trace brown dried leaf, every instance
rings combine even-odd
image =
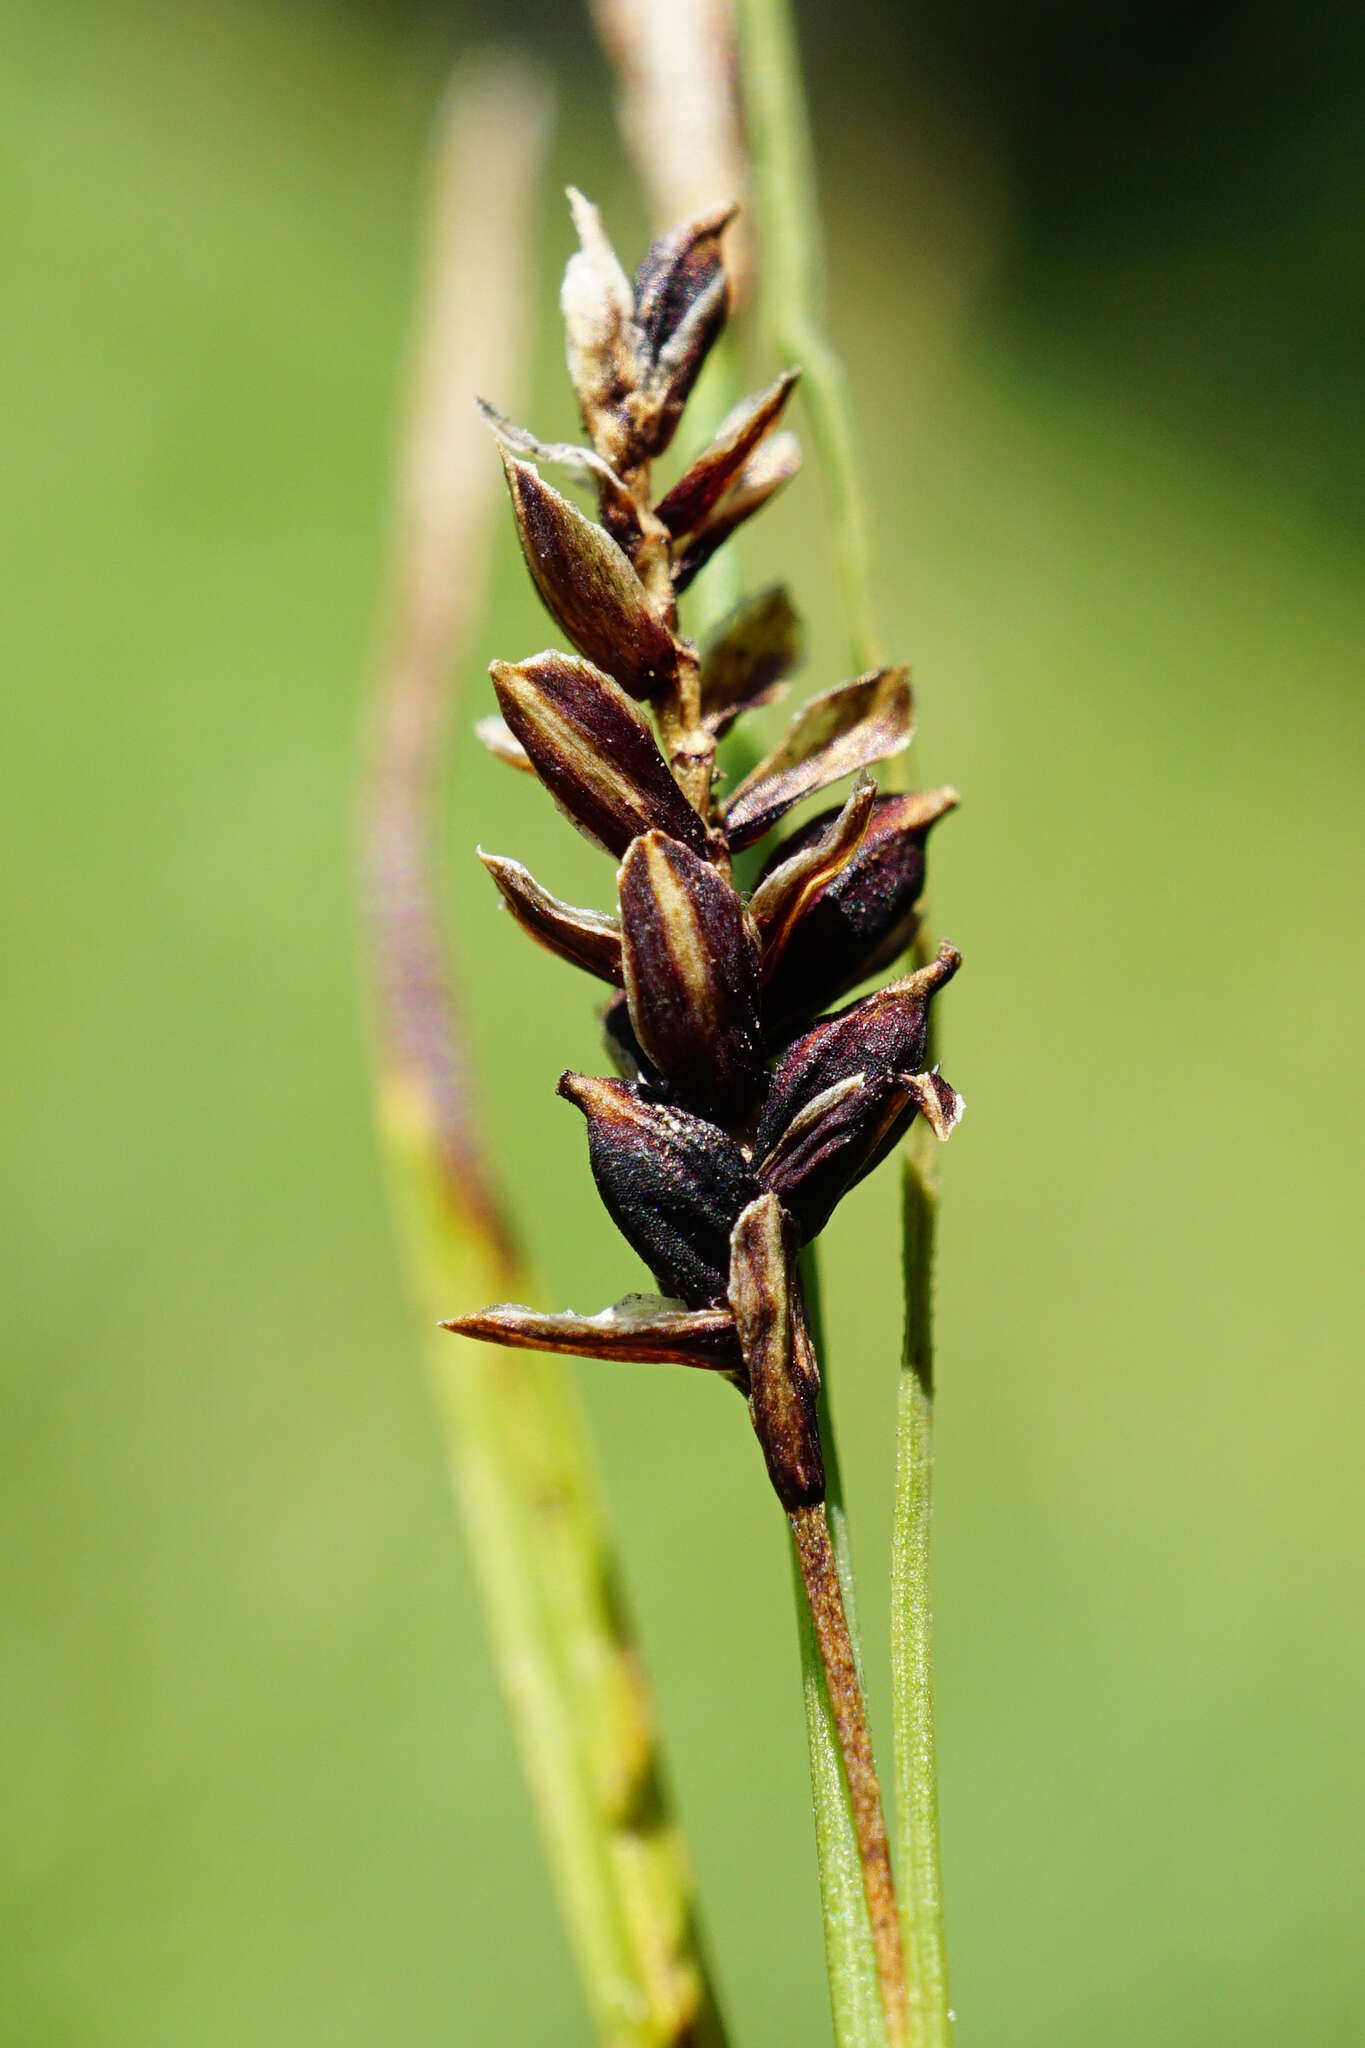
[[[552,650],[514,665],[495,661],[491,671],[500,707],[512,733],[563,810],[584,833],[619,858],[640,833],[658,829],[704,853],[707,844],[706,827],[678,788],[644,716],[616,684],[586,662]]]
[[[551,952],[619,987],[622,981],[621,930],[619,919],[600,912],[569,906],[542,888],[521,862],[487,854],[479,848],[479,857],[493,878],[509,910],[521,928]]]
[[[733,484],[754,449],[778,419],[799,379],[799,371],[787,370],[771,387],[735,408],[722,423],[713,441],[697,458],[655,508],[656,514],[675,540],[696,530]]]
[[[724,805],[724,821],[732,846],[744,846],[756,840],[797,802],[847,775],[904,751],[913,735],[912,699],[906,667],[878,670],[810,699],[797,714],[783,741],[743,781]]]
[[[750,1413],[775,1491],[788,1511],[824,1499],[825,1482],[817,1415],[818,1375],[810,1347],[798,1341],[802,1312],[793,1269],[794,1251],[790,1230],[776,1196],[766,1192],[748,1205],[736,1221],[732,1238],[728,1296],[738,1341],[750,1379]]]
[[[547,609],[579,651],[637,698],[648,699],[673,683],[677,673],[678,649],[670,631],[654,612],[644,588],[624,550],[600,527],[541,479],[534,467],[503,449],[503,457],[525,560]]]
[[[652,1063],[692,1106],[725,1126],[742,1127],[751,1112],[762,1075],[762,1046],[758,1002],[758,945],[737,894],[710,864],[673,839],[654,831],[633,842],[618,874],[625,987],[636,1037]]]
[[[441,1327],[456,1334],[506,1347],[637,1363],[675,1363],[720,1373],[741,1382],[747,1392],[747,1377],[729,1308],[686,1310],[663,1296],[631,1295],[593,1316],[566,1313],[546,1314],[518,1304],[502,1303],[442,1322]]]

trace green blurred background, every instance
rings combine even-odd
[[[936,840],[936,913],[969,962],[946,1005],[947,1070],[971,1106],[950,1154],[941,1279],[937,1665],[950,1932],[962,2047],[1362,2038],[1360,1283],[1362,713],[1362,165],[1360,29],[1282,10],[977,5],[948,19],[865,6],[805,22],[831,251],[831,321],[850,362],[871,466],[884,632],[917,671],[925,776],[956,781],[966,803]],[[8,2048],[286,2048],[589,2040],[485,1649],[401,1286],[371,1130],[354,874],[356,767],[425,141],[450,62],[492,26],[533,33],[564,89],[554,171],[599,195],[632,251],[644,224],[614,137],[605,75],[580,17],[231,0],[11,0],[0,22],[6,611],[3,717],[4,1365],[0,1403],[0,2036]],[[600,1366],[582,1374],[738,2043],[823,2042],[828,2029],[782,1526],[734,1400],[685,1377]],[[533,791],[462,751],[449,880],[498,1148],[554,1302],[593,1308],[636,1281],[632,1258],[592,1207],[578,1121],[551,1094],[560,1067],[598,1061],[582,986],[519,939],[468,856],[474,839],[525,858],[552,888],[601,900],[604,870]],[[828,1236],[830,1310],[872,1677],[882,1720],[896,1304],[892,1186],[880,1178],[850,1200]],[[745,579],[786,572],[810,615],[820,682],[843,660],[813,474],[754,531]],[[569,426],[553,303],[568,225],[546,202],[537,425]],[[486,649],[516,656],[546,637],[505,530]]]

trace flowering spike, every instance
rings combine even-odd
[[[681,844],[656,831],[634,841],[618,873],[624,979],[635,1036],[656,1068],[672,1083],[683,1100],[728,1128],[742,1127],[754,1107],[762,1073],[762,1037],[758,1001],[758,946],[735,891],[709,864]]]
[[[645,719],[622,690],[588,663],[550,651],[515,665],[495,661],[490,672],[503,716],[543,782],[575,824],[609,852],[621,857],[633,838],[652,829],[663,830],[700,853],[708,846],[705,826],[676,783]]]
[[[910,744],[913,705],[905,668],[879,669],[807,700],[782,740],[722,803],[713,792],[715,743],[742,713],[771,700],[803,657],[802,627],[785,589],[777,585],[737,605],[701,653],[677,632],[676,600],[717,547],[797,471],[800,449],[779,422],[796,380],[791,370],[739,408],[657,502],[650,475],[729,308],[721,238],[730,210],[715,211],[658,239],[630,281],[593,206],[569,194],[581,246],[566,270],[562,295],[570,369],[591,446],[545,442],[482,406],[502,453],[523,550],[541,597],[575,648],[491,668],[501,718],[481,721],[480,738],[501,758],[536,773],[574,825],[618,859],[618,918],[558,901],[516,860],[483,856],[514,918],[542,944],[617,989],[601,1015],[606,1048],[622,1079],[562,1075],[558,1090],[585,1114],[591,1169],[605,1208],[669,1298],[633,1298],[591,1317],[502,1304],[447,1327],[501,1345],[705,1366],[744,1387],[774,1486],[807,1537],[806,1579],[823,1476],[816,1412],[818,1377],[793,1260],[849,1187],[877,1164],[917,1114],[944,1138],[961,1118],[962,1100],[926,1061],[929,1000],[960,964],[956,951],[832,1016],[824,1007],[892,959],[914,931],[928,829],[956,800],[954,792],[879,797],[867,769]],[[758,840],[795,805],[845,777],[857,777],[848,799],[790,835],[766,864],[747,903],[732,879],[731,856]],[[597,487],[596,522],[542,480],[536,462],[554,462]]]

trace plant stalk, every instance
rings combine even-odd
[[[917,2048],[950,2048],[953,2018],[949,2004],[941,1867],[934,1711],[930,1542],[933,1462],[932,1276],[938,1195],[936,1141],[921,1120],[916,1122],[902,1154],[903,1260],[906,1312],[903,1355],[898,1384],[897,1453],[893,1531],[891,1630],[894,1753],[897,1797],[897,1849],[903,1911],[912,2036]]]
[[[800,395],[808,415],[827,496],[838,586],[852,661],[862,671],[878,661],[866,513],[851,395],[842,362],[824,333],[821,318],[821,241],[816,183],[796,33],[789,0],[736,0],[743,91],[749,129],[761,262],[760,310],[774,356],[802,368]]]
[[[906,1342],[899,1380],[892,1575],[892,1667],[897,1809],[896,1848],[900,1879],[910,2031],[913,2048],[945,2048],[951,2036],[945,1951],[932,1682],[930,1543],[933,1397],[931,1287],[937,1205],[935,1140],[918,1119],[901,1154]],[[867,536],[866,502],[846,377],[821,325],[820,241],[813,161],[791,0],[737,0],[745,103],[748,114],[763,261],[763,306],[774,352],[800,363],[818,460],[825,480],[845,625],[853,660],[861,668],[878,660]],[[811,1721],[813,1774],[819,1731]]]
[[[837,2036],[856,2041],[884,2040],[890,2048],[906,2048],[909,2035],[901,1923],[892,1874],[890,1849],[858,1664],[845,1607],[841,1575],[832,1544],[824,1502],[791,1511],[789,1518],[811,1635],[819,1662],[824,1696],[821,1705],[832,1724],[852,1825],[857,1865],[870,1934],[876,1984],[876,2012],[864,2009],[853,2032],[851,2010],[835,2014]],[[851,1945],[860,1942],[856,1924],[842,1936]]]

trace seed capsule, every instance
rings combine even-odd
[[[916,906],[924,890],[927,834],[934,823],[958,803],[956,791],[946,788],[931,792],[881,797],[873,803],[861,838],[845,862],[832,861],[828,874],[813,877],[794,912],[771,940],[765,929],[765,1025],[774,1035],[794,1020],[814,1015],[852,987],[889,965],[912,941],[917,924]],[[788,895],[804,861],[815,869],[823,845],[834,855],[846,813],[830,810],[809,823],[778,850],[762,874],[750,908],[764,930],[760,905],[785,883]]]
[[[728,1279],[730,1234],[738,1214],[759,1191],[742,1150],[715,1125],[673,1107],[650,1103],[627,1083],[566,1073],[559,1082],[559,1093],[582,1109],[588,1123],[590,1165],[603,1203],[614,1222],[654,1274],[661,1289],[694,1309],[724,1302]]]
[[[759,1180],[777,1195],[796,1225],[803,1244],[819,1234],[843,1195],[888,1155],[912,1120],[919,1101],[913,1082],[896,1075],[871,1080],[859,1072],[832,1085],[813,1098],[779,1135],[770,1153],[761,1157],[757,1169]]]
[[[871,1084],[895,1078],[902,1082],[922,1071],[926,1051],[929,1003],[932,995],[954,975],[961,964],[961,954],[945,940],[934,963],[822,1020],[785,1050],[775,1066],[766,1095],[755,1146],[756,1159],[771,1154],[789,1125],[825,1091],[858,1074]]]
[[[675,782],[645,718],[617,685],[584,661],[551,651],[517,664],[494,662],[490,674],[507,726],[562,809],[585,834],[619,858],[639,834],[658,828],[701,853],[707,846],[706,828]]]
[[[654,1066],[673,1084],[681,1098],[721,1124],[739,1128],[749,1117],[762,1075],[762,1047],[758,1000],[758,946],[737,893],[708,863],[677,842],[656,831],[634,841],[618,873],[624,981],[636,1037]]]

